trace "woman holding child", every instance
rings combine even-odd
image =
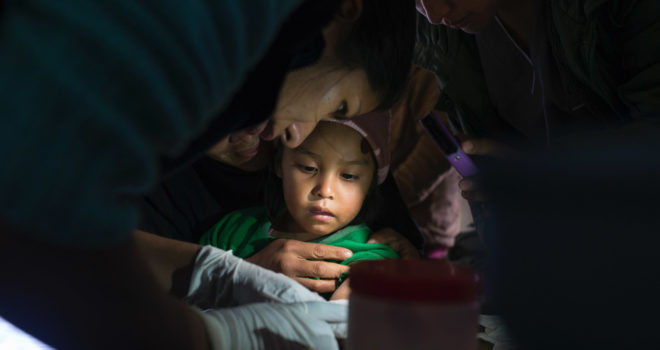
[[[378,185],[384,181],[389,167],[389,128],[381,127],[389,124],[389,112],[373,112],[345,121],[322,121],[299,147],[293,149],[280,146],[271,170],[271,180],[267,189],[267,205],[239,210],[227,215],[202,237],[200,244],[208,244],[227,250],[232,250],[237,257],[248,258],[276,239],[285,238],[331,245],[350,249],[354,255],[340,263],[347,265],[364,259],[397,258],[398,254],[385,244],[366,244],[371,232],[368,226],[370,210],[372,215],[378,202]],[[348,283],[344,284],[331,295],[331,299],[346,299],[348,295]],[[345,282],[340,278],[339,283]]]
[[[344,336],[345,308],[320,302],[319,297],[280,275],[256,267],[224,252],[134,232],[137,213],[134,200],[156,182],[160,170],[182,165],[181,155],[197,155],[232,131],[259,124],[264,114],[248,113],[259,107],[254,101],[265,90],[270,92],[261,108],[275,108],[262,136],[266,139],[280,138],[284,147],[298,147],[320,119],[347,119],[378,109],[387,109],[398,95],[409,71],[414,17],[412,3],[404,1],[293,1],[275,3],[271,1],[165,2],[62,3],[36,0],[4,2],[0,59],[3,69],[3,117],[1,157],[6,170],[0,179],[1,221],[0,267],[4,281],[0,297],[2,316],[50,345],[65,348],[261,348],[281,345],[336,349],[335,336]],[[196,300],[207,312],[188,306],[167,293]],[[364,45],[377,44],[372,54],[364,54]],[[217,306],[252,304],[218,310]]]

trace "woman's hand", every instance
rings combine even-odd
[[[487,156],[489,157],[502,158],[517,157],[521,153],[508,146],[491,139],[473,139],[461,137],[462,142],[461,147],[464,152],[469,155]],[[467,201],[481,202],[485,202],[484,196],[481,193],[472,178],[463,178],[459,183],[459,188],[462,190],[461,194]]]
[[[367,243],[378,243],[387,245],[399,254],[399,257],[403,259],[419,259],[420,256],[416,248],[402,235],[390,228],[385,228],[371,234]]]
[[[340,275],[349,270],[348,266],[327,262],[322,260],[331,260],[342,261],[352,256],[352,252],[348,249],[316,243],[311,243],[288,239],[277,239],[252,256],[246,259],[248,261],[273,271],[281,273],[294,279],[309,289],[321,293],[326,293],[334,291],[336,282]],[[321,278],[319,280],[311,279],[315,277]]]
[[[336,282],[341,274],[349,270],[347,266],[322,260],[331,260],[342,261],[352,256],[352,252],[348,249],[317,243],[312,243],[289,239],[277,239],[246,260],[250,262],[273,271],[281,273],[294,279],[307,288],[318,293],[334,292]],[[403,236],[388,227],[371,234],[368,243],[378,243],[387,245],[397,252],[401,258],[420,259],[419,254],[413,245]],[[311,279],[317,277],[321,279]]]

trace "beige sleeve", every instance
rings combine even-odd
[[[431,112],[439,95],[438,89],[433,74],[423,69],[415,69],[408,86],[402,98],[392,109],[391,137],[392,171],[403,199],[420,228],[426,234],[428,243],[435,242],[444,245],[452,245],[454,236],[459,232],[460,220],[458,182],[461,178],[453,170],[440,149],[422,127],[419,120]]]
[[[431,72],[417,68],[413,72],[408,85],[401,99],[392,109],[391,134],[390,142],[392,171],[405,202],[410,206],[423,201],[429,194],[442,180],[445,173],[450,169],[450,165],[439,148],[421,126],[419,120],[432,111],[439,94],[434,75]]]

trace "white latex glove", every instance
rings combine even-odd
[[[276,303],[257,303],[230,308],[220,309],[210,309],[200,313],[204,321],[213,349],[322,349],[338,349],[336,337],[345,338],[346,334],[347,306],[325,302],[307,302],[303,303],[282,304]],[[341,325],[338,330],[336,325]]]
[[[196,258],[188,293],[184,300],[203,309],[219,307],[240,305],[257,302],[271,301],[285,303],[316,301],[326,302],[321,296],[309,290],[294,280],[282,274],[271,271],[232,255],[231,251],[226,251],[210,246],[205,246],[200,251]]]
[[[479,315],[479,324],[484,327],[484,330],[478,334],[478,338],[490,343],[493,344],[493,350],[510,350],[516,348],[509,337],[508,330],[502,319],[500,317],[493,315]]]

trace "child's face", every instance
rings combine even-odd
[[[303,232],[315,235],[319,237],[333,232],[349,224],[359,213],[363,202],[373,180],[374,162],[369,148],[362,149],[362,137],[355,130],[340,124],[324,122],[319,124],[312,134],[296,149],[283,148],[281,167],[277,174],[282,177],[284,198],[289,212],[293,220],[287,229],[294,233]]]

